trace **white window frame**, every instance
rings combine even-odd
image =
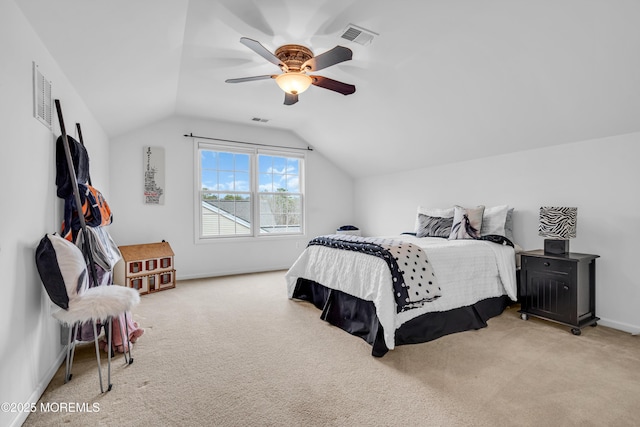
[[[234,241],[260,239],[267,239],[298,238],[305,235],[306,211],[305,182],[306,155],[297,151],[280,148],[272,149],[257,147],[238,147],[234,145],[229,145],[194,139],[194,235],[196,244],[226,241],[230,238]],[[202,176],[200,150],[222,151],[250,155],[250,182],[251,218],[250,225],[251,229],[249,234],[229,235],[203,236],[202,199],[201,178]],[[260,233],[260,203],[258,155],[266,155],[278,157],[296,158],[300,160],[299,167],[299,183],[300,193],[292,193],[300,196],[301,200],[300,232],[278,232]]]

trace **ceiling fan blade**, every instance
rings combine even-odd
[[[251,2],[240,2],[236,0],[219,0],[215,3],[220,3],[224,9],[225,9],[231,14],[233,18],[238,19],[252,28],[259,31],[264,34],[270,36],[274,36],[275,34],[272,27],[265,16],[263,11]],[[229,16],[222,16],[222,22],[227,20]]]
[[[239,40],[242,44],[248,47],[261,56],[270,62],[276,65],[285,71],[289,68],[277,57],[260,43],[258,41],[244,37]]]
[[[352,50],[342,46],[337,46],[332,49],[308,60],[301,65],[301,70],[317,71],[339,63],[345,61],[352,59]]]
[[[250,81],[262,80],[269,79],[277,77],[276,75],[260,75],[262,76],[258,76],[239,78],[229,79],[225,80],[225,82],[230,83],[238,83]]]
[[[292,105],[298,102],[298,95],[296,94],[297,95],[290,94],[285,92],[285,96],[284,105]]]
[[[320,76],[310,76],[312,79],[312,84],[316,86],[335,91],[344,95],[352,94],[356,91],[356,87],[354,85],[348,84],[341,82],[328,78]]]

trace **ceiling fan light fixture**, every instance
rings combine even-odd
[[[256,40],[242,37],[240,42],[270,62],[280,67],[283,73],[231,79],[227,79],[226,83],[235,83],[259,80],[274,79],[278,85],[285,93],[284,105],[292,105],[298,102],[298,95],[308,89],[310,85],[329,90],[345,95],[349,95],[355,93],[355,86],[318,75],[308,76],[306,72],[314,72],[351,59],[353,54],[351,50],[342,46],[337,46],[315,57],[311,50],[305,46],[294,44],[283,45],[276,50],[275,54],[271,52]]]
[[[281,74],[276,77],[276,82],[281,89],[287,93],[294,95],[300,94],[301,93],[308,89],[308,88],[312,83],[311,77],[305,74],[301,73],[292,73],[291,72],[287,73]]]

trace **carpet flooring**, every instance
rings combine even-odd
[[[309,303],[288,300],[283,271],[177,282],[177,288],[143,296],[132,314],[145,332],[133,348],[134,363],[125,367],[122,354],[112,361],[112,390],[100,395],[93,343],[83,343],[77,348],[72,381],[63,384],[64,363],[57,372],[38,403],[38,410],[28,416],[24,426],[405,426],[640,426],[640,338],[601,326],[585,328],[581,336],[573,336],[567,327],[538,319],[520,320],[516,305],[490,321],[487,328],[450,335],[428,343],[401,346],[379,358],[372,358],[370,345],[318,319],[321,312]],[[63,410],[40,411],[41,405]]]

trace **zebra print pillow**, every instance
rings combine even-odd
[[[454,207],[446,208],[431,208],[423,206],[418,206],[416,215],[415,219],[414,232],[417,233],[419,226],[419,215],[422,214],[427,216],[445,218],[453,218],[454,214]]]
[[[422,213],[418,214],[419,224],[416,234],[417,237],[437,237],[448,238],[451,233],[451,230],[453,222],[453,217],[448,218],[427,216]]]

